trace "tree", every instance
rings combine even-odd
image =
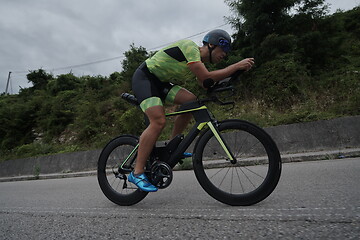
[[[247,38],[254,47],[258,47],[268,34],[281,33],[284,24],[289,16],[288,12],[294,5],[297,0],[245,0],[238,1],[230,0],[225,1],[235,13],[234,17],[229,18],[230,22],[239,32],[241,36]]]
[[[129,50],[124,53],[125,57],[125,58],[122,62],[122,66],[123,70],[121,74],[122,81],[126,81],[129,85],[130,84],[132,77],[133,74],[140,64],[146,60],[149,56],[149,55],[145,48],[140,46],[138,48],[133,45],[135,44],[131,44],[130,46],[130,50]]]
[[[71,73],[67,73],[69,74],[64,74],[60,75],[55,79],[49,82],[49,91],[53,94],[55,95],[60,92],[63,91],[76,89],[80,84],[79,79]]]
[[[297,10],[298,14],[304,14],[309,16],[313,19],[316,19],[324,17],[329,11],[329,4],[325,4],[325,0],[300,0],[297,5],[299,5],[298,6]]]
[[[229,18],[229,21],[238,32],[235,36],[234,48],[241,48],[241,54],[245,57],[255,57],[258,67],[264,63],[284,54],[294,54],[302,59],[302,63],[309,66],[313,69],[325,64],[330,52],[329,49],[334,49],[336,43],[329,41],[329,37],[323,32],[324,24],[322,24],[326,15],[328,7],[325,3],[325,0],[263,0],[257,1],[249,0],[233,1],[228,0],[227,3],[234,12],[234,17]],[[289,10],[295,11],[295,14],[291,14]]]
[[[0,100],[0,151],[7,151],[20,145],[25,144],[31,143],[34,139],[32,130],[34,125],[34,118],[35,108],[30,102],[20,98],[19,99],[16,95],[12,96],[3,96]]]
[[[29,75],[28,73],[27,76],[28,82],[31,82],[33,85],[33,89],[45,89],[49,81],[53,79],[53,78],[52,74],[50,74],[46,73],[43,69],[39,69],[39,70],[30,71]]]

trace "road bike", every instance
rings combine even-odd
[[[239,73],[235,73],[232,77],[219,82],[208,88],[208,93],[206,98],[184,104],[175,112],[167,113],[166,117],[189,113],[192,113],[196,123],[185,136],[181,134],[161,146],[157,144],[153,149],[147,161],[145,172],[150,182],[160,189],[164,189],[170,185],[173,179],[173,168],[186,157],[185,153],[191,144],[195,142],[192,154],[192,167],[201,186],[211,197],[225,204],[236,206],[246,206],[258,203],[268,197],[277,186],[281,173],[281,157],[275,142],[266,131],[252,123],[237,119],[218,121],[206,106],[210,101],[223,106],[236,104],[232,101],[227,101],[227,98],[234,95],[233,83],[238,77]],[[141,190],[126,179],[133,169],[136,160],[139,143],[139,137],[132,135],[122,135],[110,141],[101,152],[98,162],[97,176],[100,187],[105,196],[114,203],[125,206],[136,204],[145,198],[148,193]],[[134,96],[124,92],[121,97],[133,105],[138,106],[137,100]],[[223,100],[224,93],[228,96]]]

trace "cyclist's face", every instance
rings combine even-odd
[[[212,52],[212,59],[213,63],[218,63],[223,60],[226,56],[227,54],[221,47],[217,46]]]

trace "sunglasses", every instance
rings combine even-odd
[[[230,42],[225,39],[220,39],[219,41],[219,45],[225,53],[228,53],[231,49]]]

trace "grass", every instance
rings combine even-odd
[[[39,179],[41,169],[39,165],[37,164],[34,168],[34,175],[35,179]]]

